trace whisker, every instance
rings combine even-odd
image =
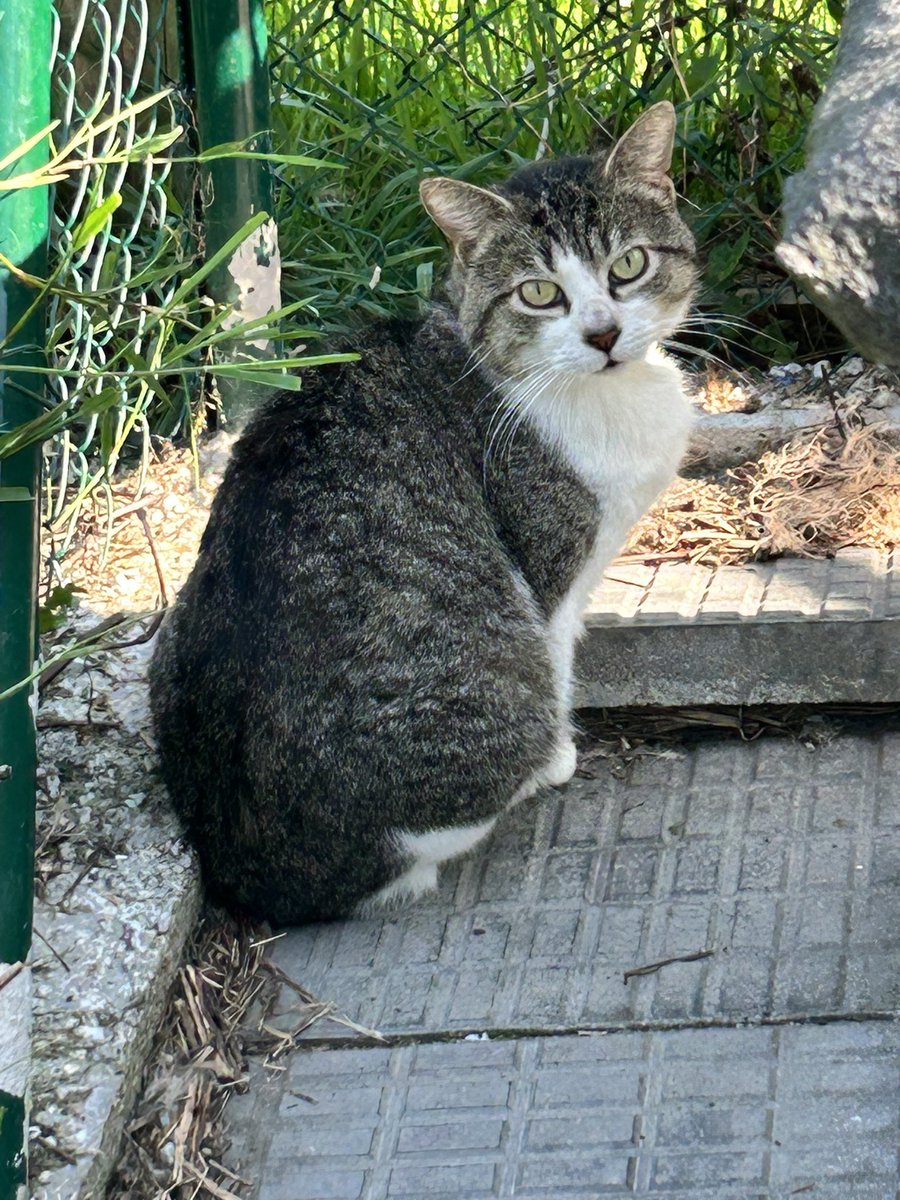
[[[681,322],[679,327],[692,323],[709,325],[714,324],[720,324],[724,326],[732,326],[736,328],[742,328],[752,332],[759,332],[758,327],[743,318],[730,314],[710,312],[704,310],[691,313]]]
[[[712,362],[726,369],[739,375],[744,373],[735,370],[733,366],[711,352],[701,348],[689,346],[671,338],[662,340],[661,344],[667,349],[680,350],[684,353],[698,357],[706,361]]]
[[[556,391],[561,388],[565,380],[564,373],[554,368],[544,373],[548,377],[540,379],[540,387],[533,387],[528,398],[518,404],[514,419],[507,424],[506,447],[506,464],[508,469],[511,461],[513,443],[517,432],[521,429],[527,418],[528,413],[542,396],[545,400],[549,398],[547,389],[553,382],[555,376],[557,380]],[[502,454],[503,446],[498,444],[498,455]]]
[[[482,367],[487,360],[490,354],[490,347],[480,348],[476,347],[468,357],[464,366],[462,374],[449,386],[453,386],[461,382],[474,372]]]
[[[742,342],[719,333],[711,333],[706,335],[716,341],[740,348],[747,349],[746,342]],[[682,330],[691,330],[699,328],[686,325],[679,328]]]
[[[522,381],[514,388],[504,395],[491,417],[486,434],[487,445],[483,461],[483,477],[486,486],[488,469],[495,447],[499,450],[504,430],[510,423],[515,421],[516,413],[522,405],[530,402],[539,392],[549,378],[556,373],[554,368],[532,368]]]

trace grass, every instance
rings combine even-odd
[[[327,327],[346,328],[351,312],[388,313],[411,308],[429,295],[443,252],[439,236],[418,205],[416,184],[423,173],[442,172],[486,184],[542,153],[581,152],[620,133],[645,106],[661,99],[673,100],[679,115],[674,177],[706,262],[701,312],[748,324],[715,338],[688,339],[742,364],[825,354],[843,341],[798,296],[773,257],[784,178],[800,167],[806,127],[836,43],[840,10],[819,0],[771,0],[761,3],[602,4],[570,0],[498,0],[485,4],[398,0],[331,5],[330,0],[267,0],[271,36],[276,144],[282,149],[320,153],[348,168],[338,177],[291,169],[281,172],[278,216],[289,292],[312,297]]]

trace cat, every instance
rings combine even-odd
[[[436,886],[438,866],[482,841],[511,804],[571,778],[577,761],[572,737],[573,657],[585,602],[631,526],[674,475],[686,443],[691,413],[677,368],[655,348],[686,316],[696,284],[694,240],[677,212],[670,170],[675,110],[662,102],[646,110],[609,151],[530,163],[492,189],[434,176],[421,181],[421,199],[453,250],[445,300],[420,319],[376,322],[352,340],[361,360],[304,372],[302,393],[280,392],[256,414],[238,441],[214,504],[195,566],[162,630],[151,668],[152,708],[164,779],[200,857],[207,887],[214,900],[281,925],[350,916],[423,895]]]

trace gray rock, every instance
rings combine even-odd
[[[864,355],[877,361],[900,366],[900,148],[900,0],[851,0],[845,15],[836,63],[826,90],[817,105],[808,135],[806,168],[785,185],[784,234],[775,254],[822,310]]]

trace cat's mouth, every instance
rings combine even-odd
[[[616,360],[610,357],[605,364],[591,373],[598,374],[604,373],[619,366],[623,365],[622,360]]]

